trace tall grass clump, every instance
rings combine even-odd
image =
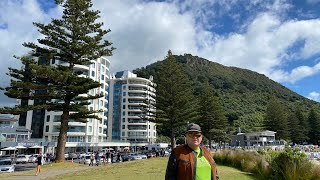
[[[286,147],[284,151],[267,151],[261,150],[257,151],[231,150],[224,150],[214,153],[214,158],[217,163],[222,165],[234,167],[246,172],[252,173],[257,179],[262,180],[320,180],[320,166],[307,159],[305,154],[298,149],[293,150],[289,147]]]
[[[306,155],[298,150],[292,150],[291,148],[287,147],[286,147],[284,151],[283,151],[277,156],[273,158],[271,162],[269,167],[270,169],[270,176],[269,174],[270,179],[285,180],[316,180],[320,179],[319,169],[318,165],[313,164],[311,161],[306,158]]]
[[[256,152],[254,151],[234,150],[223,150],[214,154],[214,158],[217,164],[219,164],[227,166],[231,166],[241,170],[245,172],[248,172],[253,174],[256,176],[260,177],[264,177],[269,173],[268,170],[268,164],[264,158]]]

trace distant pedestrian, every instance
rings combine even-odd
[[[99,152],[97,151],[95,155],[96,165],[97,167],[99,165],[100,159]]]
[[[93,153],[92,153],[90,157],[90,161],[89,166],[92,165],[93,166],[94,165],[94,161],[95,157]]]
[[[108,150],[106,154],[107,163],[109,163],[109,161],[111,164],[110,153]],[[110,159],[110,161],[108,160]]]
[[[38,176],[36,175],[40,174],[41,170],[41,165],[45,164],[44,163],[44,158],[42,154],[42,153],[41,151],[37,157],[37,168],[35,176]]]
[[[113,163],[113,158],[114,154],[111,152],[110,151],[111,155],[111,163]]]

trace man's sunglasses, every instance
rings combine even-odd
[[[201,135],[201,133],[187,133],[187,136],[191,138],[195,137],[199,138]]]

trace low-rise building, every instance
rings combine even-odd
[[[267,130],[263,131],[257,132],[244,133],[241,133],[241,132],[235,135],[233,135],[232,134],[230,146],[239,146],[243,147],[248,146],[256,146],[283,145],[284,143],[284,141],[278,140],[275,139],[275,136],[276,132]]]

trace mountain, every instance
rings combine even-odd
[[[188,75],[194,88],[194,95],[199,95],[202,83],[208,81],[213,88],[214,88],[215,94],[219,96],[227,113],[228,120],[234,132],[239,126],[242,132],[249,132],[256,131],[261,129],[265,111],[270,99],[274,97],[279,99],[281,103],[286,106],[288,111],[294,111],[295,107],[300,106],[303,112],[307,113],[311,108],[320,109],[320,103],[308,99],[292,91],[280,84],[270,79],[264,75],[250,70],[233,67],[229,67],[189,54],[185,54],[174,57]],[[152,74],[155,78],[155,83],[157,79],[157,73],[163,61],[159,61],[145,67],[139,68],[133,71],[135,73],[140,77],[148,78]]]

